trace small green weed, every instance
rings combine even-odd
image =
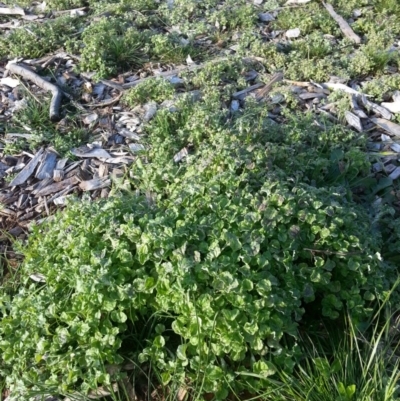
[[[390,101],[393,94],[396,90],[400,90],[400,74],[396,74],[392,75],[382,76],[365,82],[363,86],[363,92],[369,94],[375,98],[377,102],[384,101]]]
[[[0,39],[0,57],[21,57],[32,58],[39,57],[63,47],[66,42],[78,34],[83,22],[82,18],[74,18],[67,16],[57,18],[53,20],[49,20],[42,23],[32,23],[20,28],[12,30],[9,35],[3,35]]]
[[[79,391],[84,398],[90,389],[116,381],[123,387],[126,373],[113,367],[129,361],[136,369],[127,375],[133,384],[147,391],[139,399],[157,389],[160,399],[173,398],[185,386],[189,399],[243,399],[258,396],[275,400],[394,401],[398,350],[382,341],[389,328],[384,318],[366,332],[356,325],[372,315],[377,301],[384,300],[398,276],[400,229],[398,216],[390,204],[396,202],[397,189],[391,180],[371,177],[365,136],[331,123],[321,115],[296,113],[297,100],[283,81],[270,94],[283,93],[285,100],[278,125],[268,117],[273,105],[247,97],[236,112],[229,111],[233,93],[250,85],[245,76],[250,69],[258,71],[256,81],[264,81],[265,74],[281,70],[287,79],[325,81],[333,74],[342,78],[369,79],[362,90],[386,101],[400,85],[398,75],[386,73],[400,65],[399,56],[389,50],[400,31],[398,4],[393,0],[331,0],[338,14],[355,19],[351,26],[363,38],[360,47],[347,41],[320,1],[280,10],[272,23],[261,23],[256,14],[284,6],[285,0],[267,0],[259,8],[249,1],[190,0],[158,1],[148,0],[48,0],[48,10],[88,5],[87,20],[60,17],[42,24],[25,25],[0,38],[0,56],[37,57],[63,46],[71,53],[81,55],[80,70],[95,71],[100,78],[146,67],[145,63],[184,63],[188,54],[198,62],[218,53],[218,60],[181,74],[187,94],[176,96],[176,111],[161,109],[143,129],[146,149],[112,192],[119,195],[96,203],[72,201],[53,221],[34,228],[27,243],[17,245],[26,258],[16,279],[2,285],[0,296],[0,374],[21,400],[35,394],[67,395]],[[51,143],[63,156],[89,136],[71,116],[64,133],[48,120],[48,105],[28,97],[28,106],[14,115],[6,130],[30,131],[32,148]],[[175,88],[162,79],[150,79],[127,92],[122,99],[129,106],[175,98]],[[340,120],[349,108],[349,96],[334,92],[326,101],[335,102]],[[268,37],[272,31],[300,28],[301,37],[288,41],[282,35],[277,44]],[[324,319],[334,319],[337,332],[330,330],[331,348],[324,344],[327,332],[314,329]],[[28,144],[24,141],[7,144],[5,151],[15,151]],[[263,57],[267,62],[244,62],[242,56]],[[37,283],[28,278],[33,273],[43,274],[45,282]],[[231,44],[235,44],[236,59],[230,60]],[[398,292],[393,291],[393,304],[399,303]],[[353,320],[342,323],[347,310]],[[361,9],[361,17],[352,16],[355,8]],[[376,196],[383,204],[374,204]]]
[[[309,59],[316,58],[322,58],[328,55],[333,51],[331,42],[319,34],[313,33],[293,43],[292,51],[298,52],[301,56]]]
[[[91,24],[82,34],[82,42],[83,46],[79,68],[85,71],[96,71],[97,77],[106,77],[119,72],[142,65],[146,59],[146,54],[148,51],[146,37],[134,28],[128,26],[127,22],[119,18],[112,17],[108,18],[102,18],[97,22]]]
[[[388,15],[396,15],[400,18],[400,7],[399,3],[395,0],[377,0],[375,4],[375,10],[379,13],[380,13]]]
[[[331,93],[330,94],[326,100],[326,103],[335,103],[335,113],[338,117],[340,121],[344,122],[345,118],[346,112],[351,110],[350,96],[346,93],[342,91],[335,91]]]
[[[204,0],[200,2],[193,0],[175,0],[174,2],[169,4],[166,1],[160,8],[163,18],[168,26],[179,25],[186,31],[185,26],[189,29],[194,29],[191,25],[195,22],[197,18],[201,18],[210,13],[215,12],[215,8],[218,4],[218,0]]]
[[[316,60],[314,59],[307,59],[300,55],[292,54],[294,55],[290,55],[290,60],[287,65],[286,74],[289,79],[298,80],[307,80],[305,81],[314,80],[317,82],[323,82],[328,80],[330,75],[335,75],[337,70],[332,62],[329,58],[324,58]]]
[[[383,73],[388,65],[397,61],[400,57],[394,52],[390,52],[386,49],[380,50],[369,45],[367,46],[362,46],[360,50],[355,53],[349,64],[348,69],[350,76],[355,77],[361,77],[369,75],[373,75]]]
[[[150,79],[132,88],[124,94],[123,100],[126,104],[132,108],[139,104],[143,104],[147,102],[152,101],[160,102],[164,100],[172,98],[175,93],[175,90],[172,84],[170,84],[167,80],[160,78],[153,78],[155,79]]]
[[[228,29],[231,30],[231,29],[244,28],[254,27],[257,17],[256,9],[253,5],[240,1],[234,0],[236,1],[225,1],[218,11],[212,14],[209,19],[211,23],[218,26],[220,30],[224,31]]]
[[[150,46],[152,59],[159,62],[174,63],[184,63],[189,55],[195,59],[199,52],[193,44],[184,42],[178,35],[170,34],[157,34],[151,36],[150,41]]]
[[[332,19],[323,7],[323,6],[317,3],[313,3],[307,6],[309,7],[294,9],[287,9],[282,11],[277,19],[273,24],[274,28],[286,30],[291,29],[296,27],[300,29],[302,35],[310,34],[317,30],[321,31],[322,33],[335,35],[338,34],[338,28],[336,23]]]

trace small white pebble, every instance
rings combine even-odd
[[[298,28],[293,28],[295,29],[291,29],[287,31],[286,32],[285,34],[287,38],[298,38],[296,37],[300,36],[300,29]]]
[[[238,100],[234,100],[231,102],[230,109],[233,112],[237,112],[235,111],[239,110],[240,105]]]

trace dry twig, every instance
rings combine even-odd
[[[323,2],[322,3],[328,12],[334,20],[338,23],[339,27],[345,36],[355,43],[360,45],[361,41],[361,38],[356,34],[354,32],[350,26],[344,19],[344,18],[337,14],[331,5],[327,3]]]

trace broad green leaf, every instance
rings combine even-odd
[[[241,285],[243,289],[243,290],[247,291],[251,291],[252,290],[254,286],[252,281],[248,279],[243,279],[241,283]]]
[[[164,372],[162,373],[161,374],[161,380],[163,385],[166,385],[171,381],[172,377],[170,373],[168,372]]]
[[[276,370],[275,366],[270,362],[262,359],[253,364],[253,372],[265,378],[275,374]]]
[[[346,396],[348,400],[351,400],[353,397],[356,391],[356,385],[353,384],[346,387]]]
[[[371,292],[370,291],[366,291],[364,294],[363,298],[368,301],[373,301],[375,299],[375,295]]]
[[[272,289],[272,286],[270,280],[264,279],[263,279],[256,285],[256,289],[259,294],[263,296],[265,296],[269,295]]]
[[[330,236],[330,230],[327,228],[323,228],[320,232],[321,239],[322,238],[326,238]]]
[[[320,271],[319,271],[316,269],[315,268],[312,272],[310,277],[311,281],[316,283],[320,282],[322,277]]]
[[[226,309],[223,309],[222,312],[225,317],[228,321],[233,321],[236,319],[240,312],[238,309],[234,309],[230,310]]]
[[[393,184],[393,180],[389,177],[382,177],[373,189],[373,193],[374,195],[386,188],[391,187]]]
[[[122,323],[126,322],[127,318],[127,315],[123,312],[119,310],[115,310],[113,311],[112,311],[110,316],[113,321],[118,323]]]
[[[229,292],[230,291],[238,287],[239,283],[238,281],[231,273],[227,272],[221,272],[223,273],[219,274],[214,282],[214,288],[219,291]]]
[[[360,268],[360,264],[359,261],[355,260],[354,258],[350,258],[348,261],[347,265],[348,269],[352,271],[356,271]]]
[[[326,378],[329,378],[331,371],[330,365],[327,359],[318,357],[319,358],[314,358],[314,363],[317,369],[319,374]]]
[[[222,369],[218,366],[208,366],[205,373],[208,380],[213,382],[221,380],[224,376],[224,373]]]
[[[246,322],[243,327],[244,330],[248,333],[252,335],[254,335],[258,332],[259,328],[257,324],[258,323],[252,322]]]
[[[137,249],[138,259],[140,264],[144,265],[145,263],[149,258],[149,249],[147,244],[143,243],[141,244],[137,244],[136,249]]]
[[[185,344],[183,344],[178,346],[176,354],[177,358],[183,361],[186,361],[187,359],[186,354],[187,346],[189,345]]]
[[[242,246],[237,236],[232,233],[228,232],[226,232],[225,235],[225,239],[227,243],[232,249],[234,252],[240,250]]]
[[[158,348],[161,348],[165,346],[165,340],[163,336],[159,335],[158,336],[157,335],[153,341],[153,345]]]

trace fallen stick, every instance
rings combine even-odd
[[[15,62],[10,62],[5,66],[10,72],[21,76],[26,79],[31,81],[39,87],[43,89],[52,93],[52,97],[50,105],[50,117],[51,121],[57,121],[60,119],[59,114],[59,110],[61,103],[63,92],[55,85],[47,81],[34,72],[24,65],[20,65]]]
[[[278,72],[273,75],[268,83],[261,89],[260,89],[256,95],[256,99],[259,100],[260,100],[268,94],[271,90],[273,85],[278,82],[283,80],[284,75],[280,72]]]
[[[331,5],[327,3],[322,2],[322,3],[328,12],[334,20],[338,23],[339,27],[345,36],[354,42],[354,43],[359,44],[361,43],[361,38],[356,34],[354,32],[350,26],[344,19],[344,18],[337,14]]]
[[[362,96],[363,95],[367,97],[370,97],[371,95],[362,94],[362,93],[355,90],[344,84],[338,83],[326,82],[322,84],[322,87],[325,87],[334,91],[342,91],[349,94],[358,96]]]
[[[88,7],[81,7],[79,8],[64,10],[51,11],[52,14],[56,16],[59,15],[67,14],[73,12],[79,11],[83,11],[87,10]]]

